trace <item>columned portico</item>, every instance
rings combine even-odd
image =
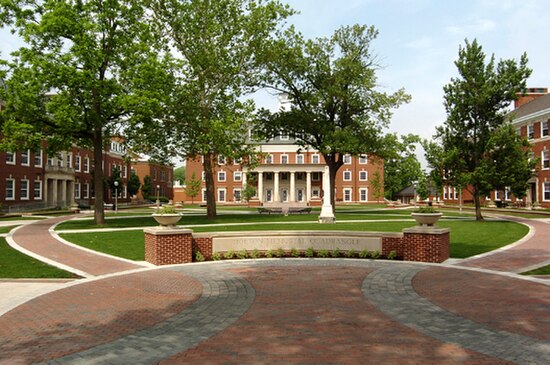
[[[279,173],[280,172],[276,171],[273,173],[274,177],[274,202],[280,202],[279,185]]]
[[[290,202],[296,202],[295,195],[295,172],[290,172]]]

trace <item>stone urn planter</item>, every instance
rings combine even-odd
[[[425,213],[413,212],[415,213],[411,213],[411,215],[419,224],[419,225],[427,227],[433,227],[436,222],[440,219],[443,214],[441,213]]]
[[[152,215],[154,219],[158,222],[160,226],[167,227],[171,227],[175,226],[177,222],[181,219],[182,215],[178,213],[171,213],[169,214],[154,214]]]

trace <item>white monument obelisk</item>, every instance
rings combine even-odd
[[[325,165],[325,169],[323,175],[323,203],[321,211],[319,218],[319,223],[335,223],[335,217],[332,210],[331,199],[330,179],[329,172],[329,167]]]

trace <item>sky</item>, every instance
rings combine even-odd
[[[454,62],[458,57],[459,46],[465,44],[465,40],[477,39],[488,56],[494,54],[497,59],[519,59],[523,52],[527,53],[533,73],[527,83],[528,87],[550,87],[550,41],[549,35],[550,6],[547,0],[464,0],[458,1],[436,0],[283,0],[300,13],[289,20],[306,38],[329,37],[341,26],[357,24],[372,25],[379,30],[379,35],[372,45],[372,49],[381,61],[383,67],[378,73],[379,90],[391,93],[403,88],[412,96],[411,102],[395,110],[389,130],[401,134],[413,133],[429,139],[435,132],[435,127],[442,124],[446,118],[443,102],[443,88],[457,73]],[[266,93],[256,100],[258,105],[276,109],[277,100]]]
[[[446,117],[443,105],[443,87],[457,74],[454,62],[457,58],[459,46],[464,44],[464,40],[477,39],[487,55],[494,54],[497,59],[519,58],[523,52],[527,53],[533,73],[528,81],[528,87],[550,87],[550,48],[549,33],[550,7],[547,0],[465,0],[457,1],[435,0],[282,0],[300,13],[287,20],[308,38],[329,37],[341,26],[357,24],[374,25],[379,31],[379,35],[371,47],[383,66],[378,72],[379,89],[391,93],[403,88],[412,96],[411,102],[395,110],[389,130],[401,134],[414,133],[429,139],[435,132],[435,127],[442,124]],[[20,45],[6,30],[0,30],[0,56],[5,57]],[[254,95],[257,106],[277,110],[277,97],[267,92],[261,92]]]

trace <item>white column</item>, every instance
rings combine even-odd
[[[295,196],[295,172],[290,172],[290,202],[294,202],[296,201]]]
[[[311,199],[311,172],[307,171],[309,172],[306,172],[306,202],[309,203]]]
[[[61,202],[63,206],[66,206],[68,204],[67,197],[67,187],[66,180],[61,180],[61,190],[60,195],[61,199],[60,202]]]
[[[257,196],[260,203],[263,203],[263,172],[258,172],[258,187]]]
[[[241,172],[242,180],[242,188],[245,188],[247,183],[247,179],[246,175],[247,175],[245,171],[243,171]]]
[[[274,197],[273,201],[276,202],[280,202],[279,185],[279,172],[277,171],[275,172],[274,173]]]
[[[325,166],[325,170],[323,174],[323,203],[321,212],[319,218],[319,223],[335,223],[335,217],[332,211],[331,198],[332,193],[330,187],[330,183],[329,170],[328,166]]]
[[[59,205],[58,204],[58,180],[56,179],[52,179],[52,204],[55,206]]]

